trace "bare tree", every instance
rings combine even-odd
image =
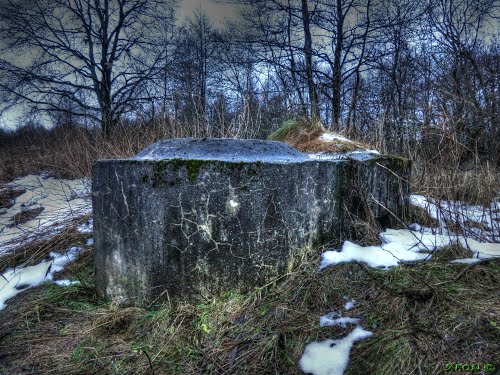
[[[198,134],[210,135],[209,124],[207,120],[208,108],[210,94],[209,90],[214,78],[214,72],[217,68],[218,61],[219,35],[208,16],[199,8],[190,18],[188,18],[182,28],[183,32],[177,40],[175,64],[176,70],[176,89],[184,104],[183,113],[184,119],[191,123],[204,127],[203,132]]]
[[[353,76],[357,74],[365,63],[367,42],[372,41],[369,37],[375,24],[370,21],[370,13],[373,7],[372,0],[318,0],[316,15],[316,27],[320,36],[317,41],[316,55],[321,65],[329,67],[317,72],[322,78],[322,82],[329,90],[323,90],[331,102],[331,125],[334,129],[340,130],[343,110],[342,105],[345,98],[345,83]]]
[[[417,55],[417,47],[421,38],[424,9],[422,4],[407,0],[391,0],[384,2],[384,7],[377,10],[377,17],[383,27],[379,31],[378,36],[380,40],[378,44],[377,58],[375,63],[378,73],[380,84],[379,93],[384,115],[380,122],[382,132],[380,141],[390,143],[393,147],[392,151],[402,152],[405,144],[409,139],[407,132],[409,127],[415,128],[414,120],[416,112],[414,105],[417,94],[416,86],[419,80],[423,75],[418,67],[426,61]]]
[[[495,22],[495,15],[500,4],[499,0],[434,0],[428,10],[429,29],[434,41],[436,58],[440,68],[440,84],[437,91],[441,99],[445,115],[453,125],[459,139],[470,151],[476,151],[480,143],[488,149],[492,140],[488,136],[494,128],[498,127],[498,120],[496,108],[498,101],[498,93],[490,85],[486,76],[492,76],[480,63],[487,41],[486,28]]]
[[[268,66],[281,85],[280,90],[289,98],[291,106],[290,111],[305,116],[309,115],[314,118],[319,118],[320,112],[317,91],[317,86],[314,79],[314,45],[312,11],[307,1],[299,0],[239,0],[239,4],[246,4],[241,15],[240,23],[236,26],[240,33],[241,44],[253,50],[259,66]]]
[[[156,22],[162,19],[163,10],[175,5],[173,0],[166,5],[160,2],[141,0],[6,0],[0,9],[0,38],[3,42],[0,51],[0,74],[3,78],[0,82],[0,91],[4,100],[9,100],[9,106],[16,104],[27,104],[38,111],[59,112],[70,112],[74,116],[82,116],[99,122],[104,133],[108,135],[121,116],[133,110],[147,95],[143,96],[143,83],[158,73],[158,63],[164,59],[165,48],[158,48],[155,36]],[[61,101],[73,104],[64,106],[58,105]]]

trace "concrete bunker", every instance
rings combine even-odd
[[[216,295],[228,290],[246,291],[262,285],[292,269],[308,247],[338,242],[351,230],[343,216],[346,208],[355,214],[363,215],[367,205],[359,201],[355,192],[360,189],[364,195],[372,197],[377,203],[370,212],[379,221],[390,221],[393,216],[401,216],[407,204],[408,186],[403,177],[409,173],[409,163],[386,156],[367,156],[344,160],[322,160],[314,159],[281,142],[272,141],[225,139],[176,139],[157,142],[132,158],[98,161],[93,168],[93,196],[96,284],[101,295],[119,304],[146,306],[168,300],[195,300]]]

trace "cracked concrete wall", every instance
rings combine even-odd
[[[172,156],[163,150],[160,157],[145,149],[147,157],[100,161],[95,164],[93,172],[93,196],[96,278],[97,288],[100,294],[117,303],[144,306],[170,299],[194,300],[230,290],[245,291],[264,284],[287,271],[306,248],[340,241],[343,235],[343,205],[351,203],[353,173],[370,182],[369,188],[383,195],[386,188],[374,187],[376,178],[369,172],[354,173],[352,163],[344,161],[312,160],[282,144],[278,148],[278,157],[263,161],[247,150],[235,160],[213,155],[212,160],[190,159],[195,153],[184,159],[163,159]],[[274,147],[280,142],[260,141],[253,148]],[[249,141],[231,140],[232,144],[241,142],[246,148]],[[405,202],[396,200],[397,207]]]

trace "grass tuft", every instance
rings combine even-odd
[[[351,151],[370,148],[369,146],[361,142],[337,140],[330,142],[324,141],[318,138],[324,133],[328,134],[337,135],[324,129],[319,121],[313,121],[305,119],[300,119],[296,120],[287,120],[284,125],[272,133],[267,139],[284,142],[304,153],[343,153]]]

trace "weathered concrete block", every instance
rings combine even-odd
[[[340,241],[343,233],[343,207],[359,203],[352,201],[352,185],[356,179],[367,180],[366,188],[381,196],[391,190],[392,182],[383,181],[384,187],[378,187],[373,166],[357,161],[314,160],[281,142],[252,140],[218,139],[177,139],[155,143],[131,159],[104,160],[96,163],[93,170],[93,196],[96,280],[98,293],[116,302],[133,305],[145,305],[170,299],[192,300],[231,290],[244,291],[263,284],[293,268],[305,248]],[[378,198],[400,211],[405,203],[404,196]]]

